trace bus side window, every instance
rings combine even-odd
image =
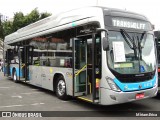
[[[35,62],[33,64],[37,66],[41,65],[40,64],[40,58],[38,56],[37,59],[33,61]]]

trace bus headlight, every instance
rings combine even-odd
[[[118,87],[114,82],[112,78],[108,77],[106,77],[106,79],[111,89],[115,91],[120,92],[121,91]]]

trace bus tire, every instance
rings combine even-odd
[[[66,84],[64,79],[61,75],[60,77],[58,77],[56,86],[56,90],[55,93],[56,91],[56,95],[59,99],[66,100],[67,100],[67,96],[68,97],[66,93]]]
[[[16,83],[18,83],[16,70],[14,70],[13,73],[13,81]]]

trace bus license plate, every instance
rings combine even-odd
[[[140,99],[144,98],[144,93],[140,93],[136,94],[136,99]]]

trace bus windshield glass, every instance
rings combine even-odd
[[[154,39],[153,35],[146,33],[131,33],[124,31],[126,30],[122,30],[118,32],[116,31],[109,31],[109,45],[110,43],[109,51],[107,51],[108,61],[109,68],[121,74],[138,74],[152,72],[154,71],[156,67],[155,52]]]

